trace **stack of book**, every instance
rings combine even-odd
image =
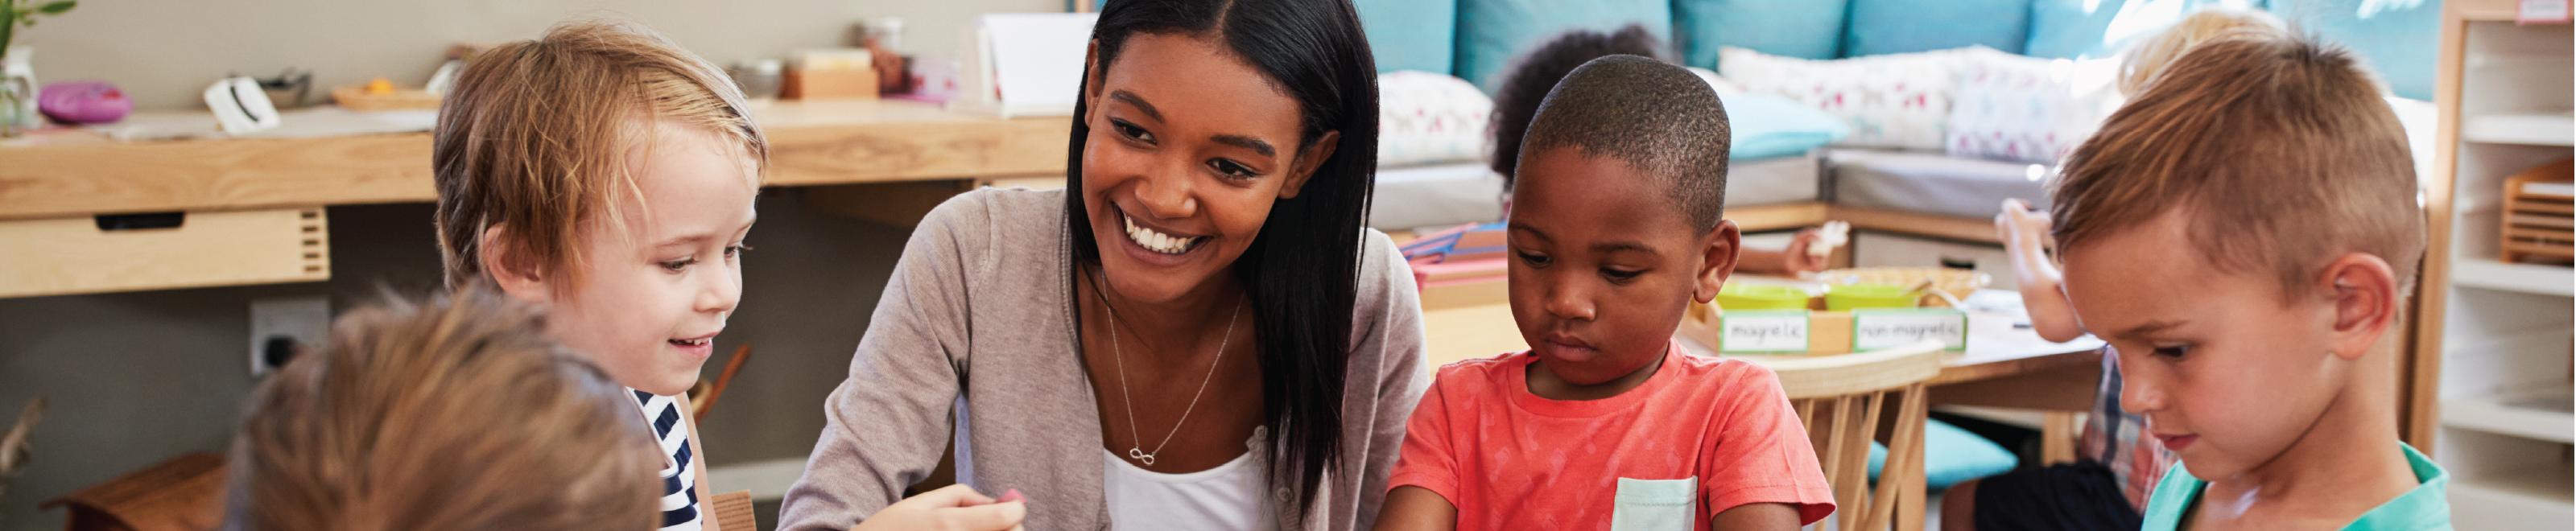
[[[1506,303],[1507,299],[1506,284],[1506,239],[1503,222],[1464,225],[1428,234],[1402,247],[1421,293],[1423,308],[1434,309]]]

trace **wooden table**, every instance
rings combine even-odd
[[[2076,413],[2090,409],[2098,383],[2101,341],[2088,336],[2069,343],[2052,343],[2039,339],[2034,331],[2015,327],[2016,316],[1971,311],[1969,348],[1965,352],[1946,355],[1941,371],[1930,383],[1928,403],[2039,409],[2047,412],[2043,427],[2043,461],[2053,463],[2073,460]],[[1512,319],[1508,303],[1428,310],[1424,314],[1429,361],[1436,365],[1528,349]],[[1901,487],[1897,527],[1902,530],[1922,530],[1926,487],[1919,483]],[[1684,339],[1684,347],[1706,356],[1706,348]],[[1925,461],[1911,460],[1918,468]],[[1920,469],[1912,477],[1922,477]]]

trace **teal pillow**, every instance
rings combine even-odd
[[[1669,42],[1672,31],[1672,15],[1669,0],[1459,0],[1455,74],[1474,83],[1489,94],[1495,90],[1499,79],[1512,62],[1544,41],[1570,30],[1581,29],[1608,32],[1632,23],[1642,25],[1651,33]]]
[[[2030,35],[2023,55],[2055,59],[2067,59],[2108,57],[2119,50],[2105,40],[2108,26],[2127,1],[2123,0],[2035,0],[2031,8]]]
[[[1457,5],[1457,0],[1354,0],[1354,5],[1368,39],[1377,69],[1381,72],[1414,70],[1445,74],[1452,74]],[[1095,0],[1095,11],[1104,6],[1109,0]]]
[[[1726,45],[1744,48],[1772,55],[1814,59],[1839,59],[1839,48],[1850,0],[1675,0],[1675,29],[1679,33],[1686,65],[1718,70],[1719,48]]]
[[[1456,0],[1355,0],[1354,3],[1369,41],[1377,68],[1382,72],[1413,70],[1444,74],[1452,74],[1458,5]]]
[[[2031,0],[1852,0],[1848,28],[1843,34],[1842,52],[1848,57],[1939,50],[1981,45],[2016,54],[2021,53],[2029,40]]]
[[[1941,489],[1968,480],[1991,476],[2009,471],[2017,465],[2018,457],[1993,442],[1965,430],[1938,420],[1927,419],[1925,446],[1926,461],[1925,472],[1927,489]],[[1869,477],[1874,481],[1878,478],[1887,454],[1885,446],[1873,442],[1869,461]]]
[[[2324,41],[2348,47],[2364,59],[2367,67],[2377,72],[2397,96],[2421,100],[2432,99],[2440,32],[2441,2],[2375,2],[2363,0],[2272,0],[2271,9],[2298,31],[2315,35]]]
[[[1803,154],[1841,139],[1851,133],[1850,128],[1844,121],[1828,113],[1782,96],[1766,93],[1743,93],[1721,97],[1730,121],[1732,160],[1743,161]]]

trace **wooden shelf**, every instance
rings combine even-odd
[[[2489,114],[2463,117],[2461,136],[2466,142],[2552,146],[2576,146],[2576,119],[2564,114],[2529,113],[2525,114]]]
[[[2459,257],[2453,262],[2450,282],[2456,286],[2546,295],[2565,296],[2576,295],[2576,267],[2502,262],[2494,259]]]
[[[2448,399],[2441,402],[2442,422],[2445,426],[2561,443],[2571,443],[2571,437],[2576,437],[2576,415],[2566,410],[2547,407],[2535,407],[2531,401],[2556,401],[2562,404],[2569,398],[2563,393],[2556,396],[2514,397],[2491,397]]]
[[[0,147],[0,219],[61,217],[111,213],[193,211],[427,201],[435,200],[429,163],[432,140],[426,133],[332,137],[124,142],[59,138]],[[935,105],[887,100],[783,102],[754,111],[772,146],[770,185],[802,185],[1060,175],[1065,168],[1069,117],[1001,118],[987,114],[948,111]],[[49,135],[71,137],[96,135],[80,132]]]
[[[2543,466],[2501,474],[2472,475],[2456,473],[2449,490],[2454,522],[2460,529],[2502,529],[2565,530],[2576,524],[2576,503],[2571,503],[2570,475],[2564,468]]]
[[[0,298],[329,280],[330,272],[327,220],[321,207],[291,209],[184,213],[167,218],[176,226],[108,230],[93,216],[0,221],[0,241],[6,241],[12,250],[0,253]]]

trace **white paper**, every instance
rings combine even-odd
[[[1809,335],[1810,316],[1807,311],[1788,310],[1784,311],[1733,311],[1720,315],[1720,351],[1728,353],[1756,353],[1807,352],[1810,348]]]
[[[1006,13],[982,15],[978,21],[983,37],[990,40],[990,72],[994,79],[1001,114],[1005,116],[1070,116],[1076,103],[1092,27],[1097,13]]]
[[[1854,333],[1853,351],[1859,352],[1904,346],[1929,339],[1942,341],[1948,351],[1964,351],[1967,343],[1968,322],[1966,313],[1955,309],[1909,309],[1905,310],[1857,310],[1853,312]]]

